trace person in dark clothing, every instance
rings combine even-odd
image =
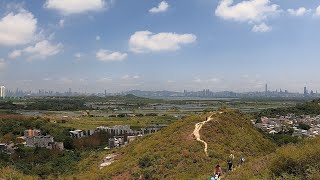
[[[228,163],[228,171],[232,171],[233,165],[232,160],[228,160],[227,165]]]

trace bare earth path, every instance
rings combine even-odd
[[[198,141],[204,144],[205,148],[204,146],[204,151],[206,155],[207,157],[208,155],[207,151],[208,147],[207,143],[201,139],[200,132],[201,129],[203,125],[207,123],[208,122],[213,120],[212,116],[218,113],[216,113],[216,112],[212,114],[205,120],[205,121],[197,123],[196,125],[195,123],[195,128],[193,132],[193,134],[197,141]],[[219,112],[220,115],[223,112]]]

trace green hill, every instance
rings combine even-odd
[[[98,164],[95,164],[90,168],[78,175],[73,175],[67,178],[89,178],[132,179],[208,179],[212,173],[215,165],[220,163],[225,169],[227,157],[232,153],[236,155],[237,160],[243,154],[248,160],[274,152],[276,146],[271,142],[263,137],[251,124],[248,118],[239,112],[229,111],[223,114],[214,116],[215,120],[207,123],[200,132],[202,139],[208,142],[208,148],[209,157],[206,156],[203,150],[203,144],[195,140],[192,134],[195,123],[205,120],[205,115],[192,116],[176,122],[156,134],[150,135],[138,140],[117,152],[119,160],[107,167],[101,170],[97,168]]]

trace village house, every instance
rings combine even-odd
[[[31,130],[26,130],[24,131],[25,145],[27,147],[38,147],[42,148],[53,149],[64,150],[64,146],[63,142],[56,142],[54,141],[54,137],[49,135],[41,135],[41,131],[39,130],[33,130],[29,129]]]
[[[79,138],[84,137],[84,131],[82,130],[76,129],[78,130],[71,131],[69,132],[71,137],[74,138]]]

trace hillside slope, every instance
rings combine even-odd
[[[207,117],[205,115],[199,116],[192,116],[176,122],[156,134],[150,135],[142,139],[138,140],[117,152],[119,160],[110,166],[100,170],[96,167],[99,165],[93,163],[92,167],[87,169],[78,175],[73,175],[67,178],[75,178],[80,179],[84,178],[131,179],[208,179],[212,173],[215,165],[220,163],[224,168],[226,165],[226,160],[230,153],[234,153],[237,159],[241,155],[247,156],[249,160],[258,156],[264,155],[274,151],[275,145],[265,138],[258,132],[254,128],[246,117],[239,112],[229,111],[225,113],[213,116],[216,120],[206,124],[200,132],[202,138],[208,142],[208,148],[209,157],[207,157],[203,151],[203,144],[196,141],[192,134],[195,123],[202,121]],[[244,144],[240,142],[244,140]]]
[[[243,166],[232,173],[229,177],[231,179],[269,179],[274,178],[279,179],[302,180],[300,179],[316,180],[320,179],[320,138],[318,137],[313,139],[308,139],[298,144],[293,145],[293,144],[286,145],[277,149],[276,152],[270,154],[262,158],[258,158],[251,161],[247,163]]]

